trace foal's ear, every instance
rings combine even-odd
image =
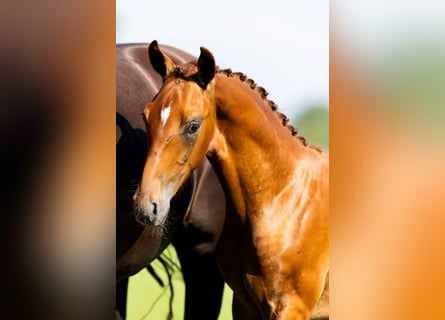
[[[198,59],[198,72],[203,86],[206,87],[209,82],[214,78],[216,71],[215,61],[213,55],[210,51],[203,47],[201,47],[200,50],[201,51],[200,55]]]
[[[176,66],[172,60],[159,48],[158,42],[155,40],[148,46],[148,55],[151,63],[154,69],[162,76],[164,80],[175,70]]]

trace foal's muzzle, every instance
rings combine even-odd
[[[156,201],[152,201],[152,202],[144,205],[137,201],[135,201],[134,208],[135,218],[140,224],[148,226],[161,226],[164,222],[165,218],[161,217],[159,213],[159,205]]]

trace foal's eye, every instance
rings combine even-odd
[[[201,125],[201,123],[197,120],[192,120],[187,124],[185,132],[188,134],[192,135],[197,133]]]

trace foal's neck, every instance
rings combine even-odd
[[[217,129],[210,156],[213,163],[221,173],[220,178],[242,219],[251,212],[258,212],[265,201],[272,200],[293,178],[300,161],[309,155],[318,152],[303,145],[301,141],[292,135],[290,129],[282,125],[282,120],[278,114],[272,110],[268,101],[248,83],[235,77],[229,77],[224,74],[217,74],[215,85],[215,96],[217,124]]]

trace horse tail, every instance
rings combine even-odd
[[[147,270],[150,274],[155,280],[159,285],[159,286],[164,287],[164,284],[162,280],[158,275],[154,269],[151,265],[148,265],[146,268]]]
[[[157,258],[160,261],[164,268],[167,274],[169,287],[171,294],[170,293],[169,304],[169,312],[167,318],[167,320],[172,320],[173,318],[173,305],[174,293],[174,289],[172,279],[172,275],[171,271],[175,271],[170,269],[172,269],[172,268],[171,264],[165,259],[161,256]]]
[[[168,283],[168,287],[171,293],[169,300],[169,312],[167,316],[167,320],[173,320],[173,305],[174,295],[173,276],[174,272],[180,269],[179,265],[169,257],[163,253],[161,256],[157,257],[157,259],[163,267],[167,275]],[[161,287],[165,287],[164,282],[151,265],[146,267],[148,272],[152,275],[155,280]]]

